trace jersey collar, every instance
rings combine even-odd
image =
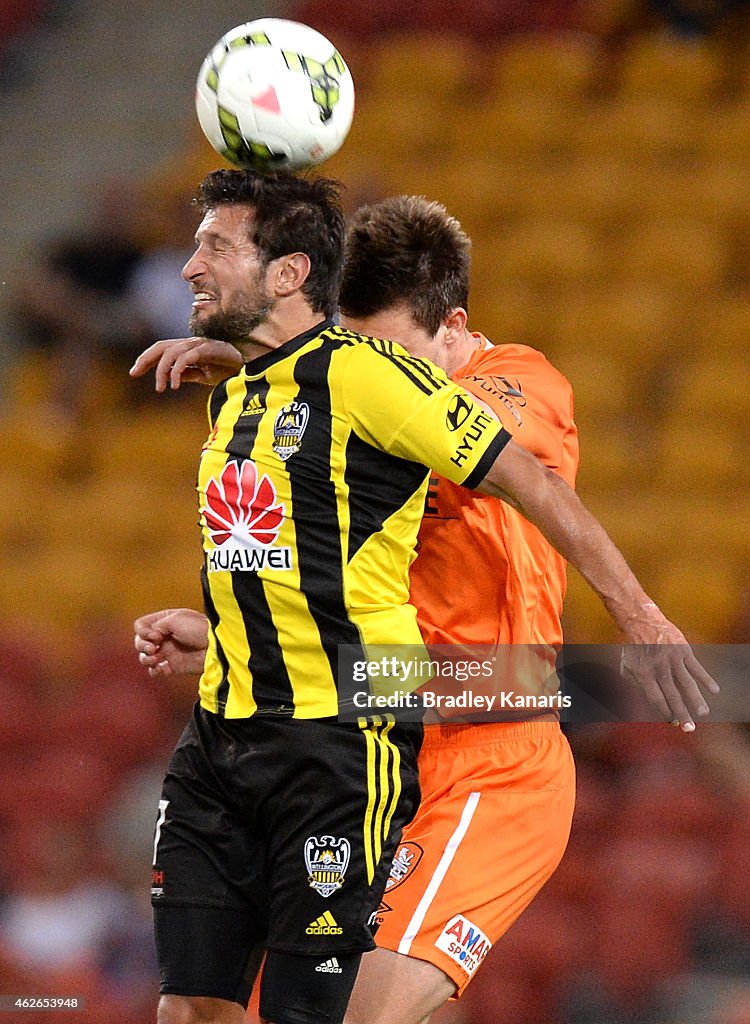
[[[262,372],[279,361],[293,354],[308,342],[324,331],[336,325],[332,319],[325,319],[308,330],[286,342],[276,349],[255,358],[245,363],[245,372],[249,375],[255,376],[258,372]]]

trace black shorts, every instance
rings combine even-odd
[[[163,992],[222,997],[235,984],[225,976],[231,959],[240,974],[258,946],[282,953],[309,956],[361,953],[374,947],[371,928],[403,826],[411,820],[419,804],[417,758],[422,732],[420,725],[373,718],[362,724],[256,716],[231,721],[197,707],[174,752],[165,779],[155,835],[152,898],[155,909]],[[175,908],[174,920],[186,920],[184,910],[206,908],[212,926],[193,930],[198,933],[193,951],[183,930],[157,924],[170,918],[167,908]],[[185,991],[200,964],[204,979],[199,986],[213,991]],[[204,975],[211,962],[224,977],[214,985]]]

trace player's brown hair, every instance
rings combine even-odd
[[[253,231],[251,238],[266,263],[290,253],[303,252],[310,257],[311,270],[302,290],[314,310],[330,318],[336,312],[342,270],[344,238],[344,218],[340,203],[340,184],[332,179],[320,178],[300,178],[288,173],[261,174],[251,170],[223,170],[211,172],[199,186],[195,202],[203,212],[224,204],[247,205],[253,212]]]
[[[397,196],[361,208],[352,215],[347,227],[344,270],[339,303],[343,313],[355,318],[369,316],[398,305],[408,305],[415,322],[434,336],[448,314],[457,307],[468,308],[471,242],[459,223],[442,205],[420,196]]]

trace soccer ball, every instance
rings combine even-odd
[[[264,18],[241,25],[227,32],[212,49],[201,66],[196,85],[196,110],[201,127],[211,146],[233,165],[261,170],[297,170],[323,162],[340,148],[349,131],[354,111],[354,88],[351,75],[341,55],[326,37],[304,24],[282,19]]]

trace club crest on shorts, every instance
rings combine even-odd
[[[413,841],[404,841],[399,847],[394,857],[386,884],[385,891],[387,892],[397,887],[407,880],[416,868],[423,855],[423,848]]]
[[[304,846],[304,855],[308,873],[308,882],[311,888],[326,898],[343,886],[350,858],[351,846],[346,838],[335,838],[328,835],[312,836],[307,839]]]
[[[308,423],[310,412],[308,403],[293,401],[282,408],[276,417],[273,430],[274,438],[273,448],[282,460],[286,461],[300,450],[302,439]]]

